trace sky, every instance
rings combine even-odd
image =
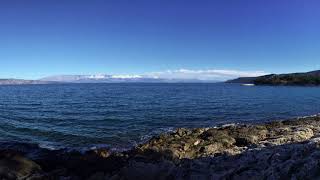
[[[320,2],[315,0],[146,0],[9,0],[0,2],[0,78],[13,78],[36,79],[47,76],[65,74],[160,74],[164,76],[185,76],[196,73],[200,77],[204,74],[214,75],[218,72],[221,76],[232,73],[236,76],[249,76],[273,73],[299,72],[320,69]]]

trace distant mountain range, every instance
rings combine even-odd
[[[15,79],[0,79],[0,85],[16,85],[31,84],[45,84],[56,83],[54,82],[43,81],[37,80],[31,80]]]
[[[140,83],[172,83],[179,82],[186,83],[209,82],[217,82],[215,81],[207,81],[195,79],[163,79],[155,77],[147,77],[136,75],[102,75],[98,74],[100,75],[62,75],[46,77],[38,80],[34,80],[12,79],[0,79],[0,85],[12,85],[35,84],[44,84],[67,83]]]
[[[316,70],[318,71],[312,71],[303,73],[299,73],[279,74],[273,74],[256,77],[243,77],[232,80],[226,81],[228,83],[240,83],[245,84],[266,85],[320,85],[320,70]]]
[[[40,79],[42,81],[58,82],[69,83],[104,83],[131,82],[160,82],[164,81],[163,79],[151,78],[146,78],[141,76],[135,75],[129,76],[131,75],[122,75],[124,76],[116,75],[61,75],[57,76],[52,76]]]
[[[199,83],[218,82],[216,81],[209,81],[194,79],[167,79],[155,77],[142,76],[138,75],[113,75],[100,74],[96,75],[63,75],[46,77],[38,80],[9,79],[0,79],[0,85],[6,85],[39,84],[43,84],[66,83],[175,83],[179,82],[184,83]],[[228,83],[240,83],[244,84],[267,85],[320,85],[320,70],[302,73],[278,74],[271,74],[262,76],[254,77],[242,77],[231,80],[225,82]]]
[[[166,83],[177,82],[217,82],[215,81],[207,81],[195,79],[167,79],[155,77],[151,77],[136,75],[110,75],[100,74],[98,75],[66,75],[52,76],[40,79],[40,81],[56,82],[69,83],[111,83],[132,82],[138,82],[153,83],[162,82]]]

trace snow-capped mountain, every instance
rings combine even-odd
[[[144,75],[113,75],[101,74],[97,74],[95,75],[62,75],[46,77],[39,80],[42,81],[55,82],[70,83],[106,83],[111,82],[109,83],[115,82],[113,83],[122,82],[209,82],[196,79],[178,79],[160,78],[156,76]]]
[[[156,82],[161,82],[162,80],[157,78],[151,77],[146,77],[139,75],[110,75],[102,74],[99,74],[95,75],[63,75],[46,77],[39,80],[43,81],[60,82],[85,83],[88,83],[93,82],[91,83],[100,82]]]

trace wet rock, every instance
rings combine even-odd
[[[177,129],[176,133],[179,137],[183,137],[187,135],[190,135],[192,132],[188,129],[184,128],[181,128]]]
[[[2,150],[4,151],[0,151],[0,175],[1,179],[20,179],[27,178],[32,175],[41,173],[42,171],[40,166],[34,162],[28,159],[19,153],[14,151],[10,151]]]
[[[104,158],[105,158],[109,157],[111,153],[106,149],[102,149],[104,148],[100,149],[96,149],[88,151],[87,154],[89,154],[97,156]]]

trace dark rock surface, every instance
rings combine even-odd
[[[1,145],[0,158],[0,179],[70,179],[74,180],[81,179],[99,180],[106,179],[224,179],[320,179],[320,116],[314,116],[290,120],[254,125],[232,125],[213,128],[177,129],[174,133],[164,134],[153,138],[149,141],[136,147],[129,151],[112,153],[105,149],[92,150],[85,153],[76,152],[56,151],[51,151],[28,145],[21,145],[11,148],[5,144]]]

